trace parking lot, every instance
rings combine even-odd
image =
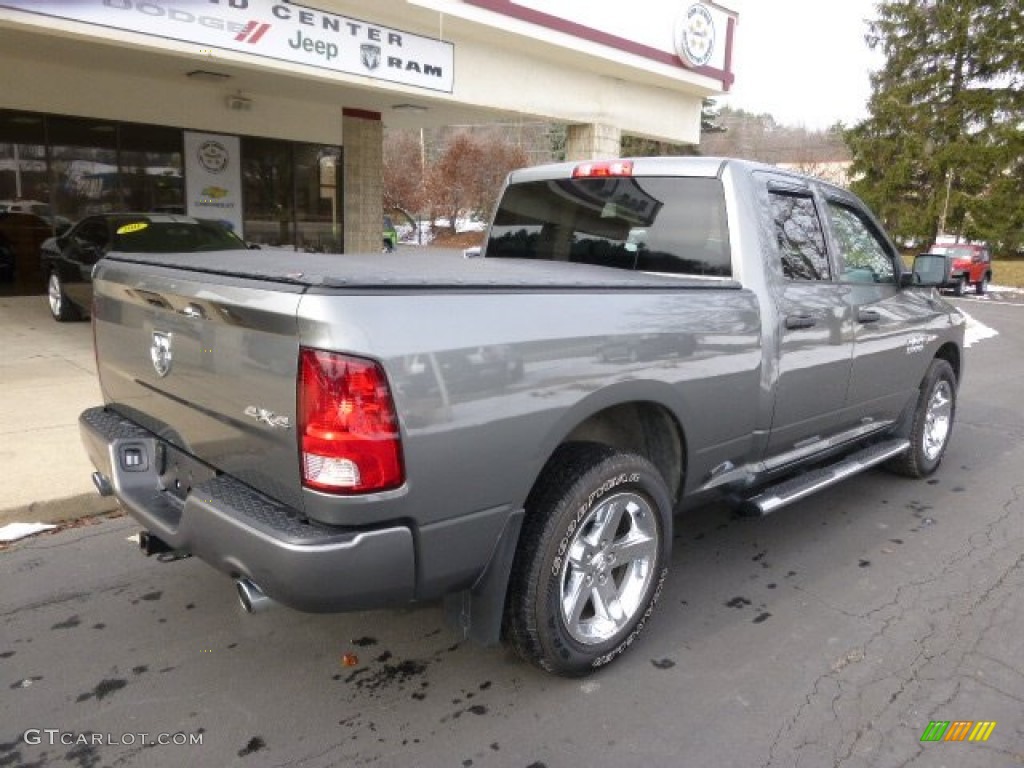
[[[502,648],[481,648],[462,641],[444,624],[440,605],[358,614],[315,616],[280,608],[249,617],[238,610],[232,582],[196,560],[159,563],[142,557],[132,539],[138,528],[126,517],[99,518],[10,546],[0,553],[0,685],[0,766],[38,766],[62,762],[79,766],[285,765],[478,766],[978,766],[1024,765],[1024,440],[1023,305],[984,298],[956,303],[997,334],[970,347],[953,440],[940,471],[928,481],[911,481],[874,470],[761,520],[737,519],[724,507],[708,507],[677,520],[672,567],[659,610],[631,653],[604,671],[583,680],[556,679],[527,666]],[[995,721],[986,742],[922,742],[930,721]],[[54,444],[55,458],[81,451],[70,430]],[[92,352],[65,339],[67,356],[86,361]],[[40,387],[40,408],[55,395]],[[71,328],[88,343],[88,326]]]

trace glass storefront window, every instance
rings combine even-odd
[[[0,113],[0,205],[17,200],[28,200],[49,203],[49,191],[46,174],[45,129],[42,116],[19,113]]]
[[[298,143],[295,147],[296,214],[297,244],[299,248],[323,252],[340,253],[343,245],[342,215],[336,182],[340,165],[340,148]]]
[[[255,243],[276,246],[294,246],[294,195],[291,146],[290,142],[243,137],[241,143],[244,214],[243,228],[245,240]]]
[[[46,283],[40,267],[39,249],[42,242],[53,235],[55,222],[61,229],[62,221],[55,219],[49,207],[49,182],[47,174],[45,132],[43,116],[25,113],[0,111],[0,296],[40,292]]]
[[[50,117],[48,123],[48,131],[51,148],[50,171],[53,189],[52,203],[56,213],[75,221],[86,215],[120,210],[117,159],[117,126],[113,123],[78,118]]]
[[[251,242],[275,246],[291,246],[297,249],[340,253],[343,245],[342,210],[337,182],[341,160],[341,147],[242,137],[241,144],[244,211],[244,238]]]
[[[128,124],[120,126],[120,179],[122,204],[125,211],[174,213],[185,213],[183,169],[182,131],[178,129],[145,125]]]
[[[40,272],[39,248],[44,239],[60,234],[86,215],[127,211],[177,213],[186,212],[184,130],[179,128],[5,110],[0,110],[0,295],[42,292],[46,276]],[[241,137],[243,236],[252,243],[339,254],[343,249],[344,235],[341,177],[342,147],[247,137]]]

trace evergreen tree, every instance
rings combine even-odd
[[[886,56],[884,66],[872,76],[872,95],[869,102],[870,117],[846,133],[853,156],[854,189],[877,211],[895,237],[927,246],[939,231],[987,241],[998,251],[1009,252],[1024,244],[1024,7],[1020,0],[887,0],[877,5],[878,18],[869,25],[866,43]]]

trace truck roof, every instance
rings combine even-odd
[[[748,174],[755,171],[765,171],[777,176],[784,176],[805,182],[813,180],[817,184],[825,186],[840,194],[849,194],[846,190],[822,179],[816,178],[788,169],[761,162],[728,157],[680,156],[638,157],[613,159],[632,162],[632,177],[669,177],[714,178],[723,176],[727,167]],[[600,163],[604,161],[573,161],[536,166],[517,170],[510,173],[508,179],[509,183],[518,183],[571,178],[575,169],[588,162]]]
[[[724,158],[712,157],[679,156],[675,157],[651,157],[621,158],[633,162],[633,176],[680,176],[713,178],[719,175],[727,162],[734,162]],[[518,183],[523,182],[567,178],[571,177],[574,170],[586,161],[572,161],[531,167],[513,171],[509,177],[510,182]]]

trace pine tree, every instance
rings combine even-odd
[[[878,5],[878,18],[869,25],[867,44],[885,55],[885,64],[873,77],[868,118],[845,134],[853,155],[854,188],[876,210],[897,239],[914,241],[919,246],[927,246],[939,231],[987,241],[998,251],[1009,252],[1024,244],[1024,47],[1024,8],[1019,0],[888,0]]]

